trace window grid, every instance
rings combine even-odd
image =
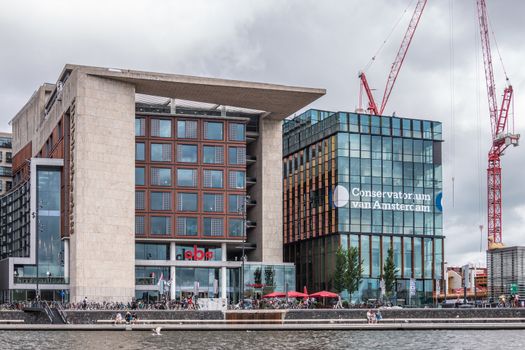
[[[222,218],[204,218],[204,235],[207,236],[223,236],[224,230],[224,222]]]
[[[171,144],[158,144],[152,143],[151,146],[151,154],[150,152],[151,161],[155,161],[170,162],[172,158],[172,153]],[[159,151],[158,147],[159,149],[160,147],[160,153]]]
[[[229,147],[229,164],[234,165],[245,165],[246,163],[246,149],[243,147]]]
[[[135,194],[135,208],[138,210],[144,210],[145,208],[145,192],[143,191],[136,191]]]
[[[196,139],[197,137],[197,122],[195,121],[183,120],[179,120],[177,124],[177,137],[179,138],[183,138]]]
[[[145,220],[144,216],[135,216],[135,234],[144,234],[145,232]]]
[[[197,219],[192,217],[178,217],[176,220],[176,233],[177,235],[186,236],[196,236],[197,232],[195,231],[191,232],[190,229],[191,227],[195,227]],[[189,221],[193,221],[192,222],[190,226]]]
[[[171,210],[171,193],[169,192],[151,192],[151,196],[150,209],[153,210]],[[154,198],[155,197],[159,197],[155,199],[157,199],[161,198],[159,202],[160,206],[154,205],[153,206]]]
[[[234,123],[230,123],[229,126],[229,139],[233,141],[245,141],[245,124]]]
[[[206,193],[202,196],[204,196],[204,201],[203,199],[204,206],[203,210],[206,212],[223,212],[224,210],[224,196],[221,194],[208,194]]]

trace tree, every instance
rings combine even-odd
[[[346,254],[340,246],[336,253],[335,269],[334,274],[333,281],[333,290],[338,293],[341,293],[345,289],[346,285],[346,280],[345,282],[347,267],[347,258]]]
[[[387,253],[387,257],[383,266],[383,278],[385,286],[385,291],[387,296],[391,296],[395,289],[396,273],[397,275],[398,270],[395,265],[394,261],[393,250],[389,248]]]
[[[362,267],[363,261],[359,259],[359,251],[357,247],[351,247],[347,252],[347,267],[345,277],[345,282],[350,298],[350,302],[353,293],[358,290],[362,281],[363,265]]]
[[[260,267],[258,267],[254,272],[254,284],[259,286],[262,285],[262,272]]]
[[[265,269],[264,273],[265,277],[265,283],[267,287],[270,287],[273,291],[274,283],[274,270],[272,266],[266,266]]]

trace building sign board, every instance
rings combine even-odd
[[[415,212],[432,212],[432,196],[429,194],[419,193],[403,192],[381,191],[363,190],[358,187],[353,187],[350,192],[353,197],[359,197],[362,199],[371,199],[371,201],[350,201],[350,208],[370,209],[391,210]],[[383,199],[392,200],[399,200],[419,202],[420,203],[400,203],[384,202]]]

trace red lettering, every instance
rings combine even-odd
[[[201,249],[197,249],[197,247],[198,246],[194,245],[194,259],[197,260],[203,260],[204,258],[204,251]]]
[[[213,251],[206,251],[202,249],[197,248],[196,244],[195,246],[194,244],[193,251],[191,250],[184,251],[184,260],[193,260],[197,261],[208,260],[212,260],[213,258]]]

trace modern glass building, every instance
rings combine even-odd
[[[363,279],[358,292],[353,294],[355,301],[376,300],[381,297],[380,281],[388,249],[392,247],[397,271],[397,302],[401,304],[430,304],[437,285],[441,287],[443,274],[442,189],[442,123],[433,121],[342,112],[309,110],[293,119],[285,121],[283,128],[283,148],[284,260],[296,263],[297,289],[307,285],[309,290],[332,289],[335,254],[338,248],[355,247],[359,249],[363,270]]]

